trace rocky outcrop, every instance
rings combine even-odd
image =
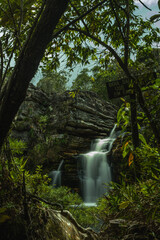
[[[88,240],[97,240],[99,239],[98,234],[97,234],[90,228],[84,228],[78,224],[71,214],[70,213],[70,212],[65,210],[64,212],[54,211],[50,212],[50,221],[48,221],[48,223],[46,227],[47,230],[50,235],[48,239],[57,240],[57,239],[62,240]]]
[[[26,142],[28,147],[27,151],[29,156],[28,167],[32,168],[37,164],[41,164],[48,170],[56,170],[61,160],[64,159],[64,163],[61,170],[65,172],[64,183],[67,182],[72,187],[77,184],[76,160],[76,156],[81,153],[84,153],[90,149],[91,141],[97,138],[103,138],[108,135],[113,127],[116,120],[116,109],[114,105],[99,99],[95,93],[87,91],[77,93],[74,98],[71,96],[69,91],[62,93],[64,94],[54,93],[48,97],[44,92],[32,85],[30,85],[25,100],[21,106],[13,126],[12,136],[13,136]]]

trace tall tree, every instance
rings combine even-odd
[[[76,62],[88,63],[91,55],[92,60],[97,59],[97,53],[100,52],[98,61],[103,65],[107,65],[111,58],[115,58],[128,79],[128,83],[130,87],[131,97],[131,117],[133,141],[135,147],[138,147],[138,140],[137,115],[136,111],[137,107],[137,98],[140,105],[147,116],[150,122],[151,127],[158,143],[160,143],[160,133],[145,103],[138,80],[130,70],[129,66],[132,66],[133,62],[130,55],[135,56],[142,47],[145,48],[150,47],[153,42],[159,41],[159,35],[158,37],[159,29],[157,28],[153,28],[151,22],[143,20],[142,17],[135,15],[135,10],[137,7],[134,0],[123,0],[119,1],[115,0],[106,0],[104,4],[100,6],[78,22],[66,29],[65,40],[59,49],[59,53],[64,50],[67,55],[67,65],[71,66]],[[69,11],[65,15],[64,17],[66,21],[70,22],[73,16],[81,16],[85,10],[86,12],[89,7],[100,1],[89,1],[85,2],[80,0],[71,2]],[[62,21],[57,27],[63,29],[64,25]],[[62,39],[60,35],[58,39]],[[63,39],[64,37],[64,31],[63,33]]]
[[[47,93],[50,94],[54,92],[65,92],[63,91],[67,90],[67,86],[68,80],[67,73],[63,71],[57,72],[58,71],[53,71],[51,72],[46,72],[43,74],[43,78],[37,83],[37,87],[38,87]]]
[[[69,17],[67,21],[64,13],[68,5],[68,0],[28,0],[25,2],[22,0],[18,2],[11,0],[2,0],[0,4],[0,34],[2,35],[0,41],[0,147],[1,147],[8,132],[12,122],[19,108],[25,97],[28,86],[36,71],[41,60],[43,60],[44,65],[47,58],[47,64],[52,62],[52,70],[55,63],[58,62],[57,54],[58,50],[62,44],[61,40],[55,40],[58,35],[64,30],[68,28],[70,25],[75,23],[104,3],[106,0],[97,3],[91,4],[90,9],[83,9],[86,11],[80,16],[76,17],[73,15],[72,21],[68,23]],[[65,22],[63,29],[57,30],[56,25],[61,21]],[[10,67],[11,62],[14,57],[16,63],[14,68]],[[49,57],[47,52],[45,52],[46,48],[48,49]],[[52,61],[48,58],[51,57]],[[55,51],[55,45],[57,49]]]
[[[42,4],[38,14],[30,30],[26,41],[23,46],[20,46],[20,40],[15,18],[12,6],[10,1],[8,1],[8,5],[12,19],[15,31],[15,35],[14,42],[16,43],[12,49],[16,49],[17,43],[21,49],[18,57],[13,71],[8,81],[4,85],[1,81],[0,104],[0,147],[2,145],[12,122],[19,108],[25,97],[26,91],[30,82],[34,75],[42,58],[46,48],[49,43],[52,39],[53,30],[54,30],[59,20],[66,9],[68,1],[64,0],[47,0],[42,2]],[[3,67],[3,53],[1,50],[1,74]],[[2,29],[10,34],[9,29],[5,28]],[[3,43],[1,40],[1,49],[3,49]],[[3,81],[3,75],[0,79]],[[12,53],[16,55],[16,51]]]

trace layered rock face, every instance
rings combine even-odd
[[[26,142],[28,147],[27,153],[29,156],[28,164],[30,168],[35,166],[37,164],[42,164],[48,171],[56,169],[63,158],[64,162],[62,166],[63,178],[62,184],[76,188],[78,182],[76,156],[81,153],[84,153],[90,150],[91,140],[99,138],[103,138],[109,135],[109,133],[113,127],[116,120],[116,107],[112,104],[99,99],[95,93],[86,91],[77,93],[75,97],[70,96],[70,92],[64,92],[63,94],[55,93],[49,96],[34,86],[30,84],[26,98],[21,107],[15,121],[12,133],[13,136]]]

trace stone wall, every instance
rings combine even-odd
[[[41,164],[46,171],[56,170],[61,160],[64,159],[64,163],[62,167],[63,175],[64,177],[62,183],[71,187],[76,188],[78,184],[76,157],[79,153],[84,153],[90,150],[91,140],[98,138],[103,138],[109,135],[110,132],[113,127],[116,120],[116,107],[112,104],[99,99],[95,93],[86,91],[84,92],[80,92],[73,98],[68,91],[61,94],[57,93],[47,96],[44,92],[32,85],[30,85],[25,100],[21,106],[13,126],[12,136],[22,140],[27,143],[28,166],[28,168],[33,169],[36,164]]]

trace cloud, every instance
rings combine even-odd
[[[157,4],[158,0],[141,0],[142,2],[148,6],[149,5],[153,5]],[[134,1],[138,4],[142,4],[138,1],[140,0],[136,0]]]

